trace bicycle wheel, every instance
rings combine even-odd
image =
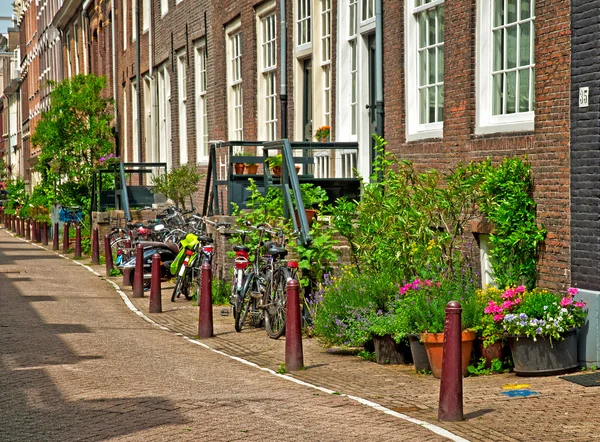
[[[265,308],[265,330],[271,339],[277,339],[285,333],[286,315],[286,304],[287,300],[286,285],[289,274],[286,268],[281,268],[276,270],[273,274],[267,281],[264,306]]]
[[[251,283],[244,286],[241,291],[237,292],[237,298],[235,302],[234,311],[235,329],[237,332],[241,332],[243,325],[245,321],[250,308],[251,302],[250,292],[251,286],[250,288]],[[236,290],[234,286],[233,290]]]
[[[199,283],[199,287],[201,287],[200,278],[196,278],[195,275],[198,273],[188,268],[184,274],[185,282],[182,289],[182,292],[186,299],[187,300],[192,300],[195,294],[194,290],[190,290],[191,286],[192,288],[195,280]],[[198,300],[199,303],[199,297]]]
[[[188,272],[184,272],[184,274],[177,277],[176,283],[171,298],[171,302],[175,302],[175,298],[177,298],[183,293],[187,290],[184,286],[185,286],[187,282],[185,273],[187,273]]]

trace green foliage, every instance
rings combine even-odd
[[[285,363],[281,363],[280,366],[276,372],[279,374],[284,374],[288,373],[288,372],[285,366]]]
[[[190,197],[198,190],[200,182],[204,175],[199,172],[198,168],[195,164],[189,163],[172,168],[170,172],[153,178],[153,183],[155,186],[154,192],[163,194],[168,198],[174,201],[177,207],[181,206],[185,211],[185,199]]]
[[[116,277],[121,276],[121,272],[117,269],[115,268],[111,268],[109,272],[109,276],[112,277]]]
[[[506,371],[503,364],[501,360],[496,358],[492,360],[490,366],[487,366],[487,362],[485,358],[481,358],[476,366],[470,364],[467,368],[469,374],[473,376],[489,375],[495,373],[501,373]]]
[[[281,167],[283,162],[282,155],[283,154],[277,154],[277,155],[269,157],[264,161],[269,165],[270,168],[277,167]]]
[[[331,230],[323,228],[319,223],[315,221],[310,232],[313,242],[307,247],[300,245],[296,245],[293,250],[300,254],[299,268],[303,269],[306,276],[300,279],[301,285],[306,286],[310,284],[315,287],[324,280],[324,274],[332,272],[332,264],[336,262],[339,258],[339,253],[333,248],[339,241],[333,239]]]
[[[212,299],[214,305],[228,305],[230,301],[231,291],[231,284],[227,282],[217,278],[212,280]]]
[[[358,357],[363,360],[368,361],[375,362],[376,360],[376,356],[375,352],[370,352],[366,350],[362,350],[357,353]]]
[[[532,198],[533,179],[530,165],[519,158],[504,158],[500,165],[493,167],[489,160],[481,165],[484,178],[481,188],[482,196],[479,202],[480,211],[494,224],[494,230],[490,237],[491,248],[490,259],[498,286],[503,288],[523,284],[529,289],[535,287],[536,275],[536,265],[540,243],[544,241],[546,233],[544,228],[537,225],[535,217],[536,205]]]
[[[6,209],[12,209],[17,211],[22,207],[28,203],[29,197],[26,192],[25,183],[20,177],[15,178],[17,179],[12,179],[7,183],[6,190],[8,192]]]
[[[328,200],[327,192],[322,188],[311,183],[301,183],[300,186],[300,191],[303,203],[306,209],[310,209],[317,205],[322,209],[322,205]],[[294,204],[295,206],[295,200],[292,198]]]
[[[90,208],[91,178],[99,158],[110,153],[113,147],[111,100],[102,97],[102,92],[106,84],[106,78],[90,75],[76,75],[59,83],[50,83],[55,86],[51,94],[50,109],[43,114],[32,137],[32,144],[42,149],[35,169],[41,174],[44,187],[57,189],[55,193],[46,193],[54,199],[50,203],[58,202],[64,206],[79,205],[87,212]]]

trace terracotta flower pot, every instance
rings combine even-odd
[[[311,226],[316,216],[316,210],[312,209],[305,209],[305,212],[309,227]],[[300,222],[297,211],[295,211],[295,215],[298,226],[300,226]]]
[[[273,166],[272,168],[271,166],[271,171],[274,176],[281,177],[281,166]]]
[[[502,360],[503,353],[503,349],[502,342],[498,341],[485,347],[484,346],[482,341],[479,341],[478,344],[480,357],[486,359],[486,368],[490,368],[493,360],[496,359]]]
[[[442,370],[443,351],[444,333],[421,333],[421,339],[425,345],[433,376],[437,378],[441,378]],[[462,356],[462,370],[463,376],[467,376],[468,372],[467,368],[470,362],[473,345],[476,335],[474,332],[468,331],[462,331],[462,346],[461,350]]]
[[[249,164],[245,166],[246,172],[248,174],[257,174],[258,168],[258,164]]]
[[[234,165],[234,170],[236,174],[244,174],[245,164],[241,163],[237,163],[235,164]]]

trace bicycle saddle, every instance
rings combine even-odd
[[[198,240],[203,243],[213,243],[214,241],[211,237],[202,235],[200,236],[198,236]]]
[[[250,250],[247,246],[243,245],[234,245],[233,247],[233,251],[238,252],[249,252]]]
[[[271,246],[271,247],[267,249],[267,253],[272,256],[276,256],[281,258],[285,257],[288,253],[287,249],[278,246],[272,245]]]

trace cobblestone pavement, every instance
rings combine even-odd
[[[148,324],[127,310],[111,286],[77,265],[1,233],[0,238],[0,307],[7,317],[0,316],[0,391],[5,392],[0,399],[0,428],[9,428],[10,440],[32,440],[31,434],[38,435],[38,440],[103,439],[200,440],[385,440],[416,441],[445,439],[429,430],[354,402],[345,395],[359,396],[407,416],[429,422],[471,441],[587,441],[600,439],[599,388],[586,388],[554,377],[522,378],[509,374],[464,379],[465,422],[440,424],[436,419],[439,382],[430,376],[416,374],[409,366],[381,366],[340,351],[322,348],[315,339],[303,339],[305,369],[289,376],[340,393],[332,395],[286,381],[189,343],[177,334],[193,338],[197,335],[198,307],[182,299],[170,303],[171,283],[163,284],[163,314],[148,314],[148,297],[132,299],[130,289],[123,289],[135,307],[152,320],[176,333],[168,333]],[[201,341],[212,348],[276,371],[284,361],[285,339],[269,340],[264,330],[248,328],[236,334],[232,317],[219,315],[223,307],[214,307],[215,337]],[[533,394],[528,397],[509,397],[504,387],[525,384]],[[21,259],[27,261],[26,274],[9,273]],[[76,293],[74,286],[85,286],[85,294]],[[94,268],[104,275],[103,265]],[[109,278],[119,284],[121,278]]]

